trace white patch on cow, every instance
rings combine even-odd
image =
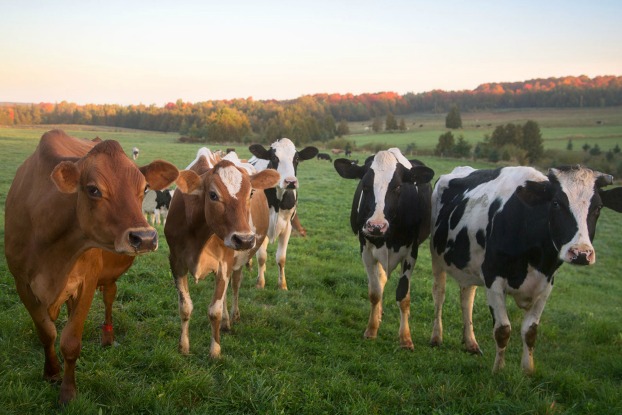
[[[568,251],[573,247],[582,246],[593,250],[589,235],[589,231],[587,225],[587,218],[591,200],[594,194],[595,173],[591,169],[581,168],[562,172],[562,171],[555,169],[550,170],[555,175],[568,199],[570,210],[574,217],[578,225],[578,231],[571,240],[560,248],[560,259],[565,260]]]
[[[371,222],[379,222],[385,220],[384,215],[385,199],[389,184],[394,176],[398,163],[402,164],[408,169],[412,168],[411,163],[405,158],[401,154],[397,148],[393,148],[386,151],[381,151],[377,153],[370,167],[374,172],[374,196],[376,204],[374,214],[367,220]]]
[[[237,193],[240,191],[242,182],[242,173],[236,167],[232,166],[227,167],[218,169],[218,174],[229,193],[234,199],[237,199]]]
[[[223,160],[227,160],[231,162],[237,166],[245,169],[249,174],[250,175],[257,173],[257,169],[251,164],[247,162],[242,162],[241,160],[235,151],[230,151],[230,152],[226,154],[223,158]]]
[[[296,179],[296,174],[294,168],[293,160],[296,153],[296,149],[293,143],[286,137],[276,141],[270,146],[275,150],[275,154],[279,160],[277,171],[280,175],[279,188],[286,188],[285,179]]]
[[[186,171],[196,164],[201,157],[205,157],[209,168],[213,168],[221,159],[221,158],[206,147],[201,147],[197,152],[197,157],[186,167]]]

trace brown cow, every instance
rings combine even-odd
[[[116,141],[102,141],[94,142],[71,137],[59,130],[53,130],[43,135],[35,152],[19,167],[6,199],[5,226],[5,252],[9,268],[14,277],[19,295],[33,320],[45,353],[44,378],[53,382],[61,379],[61,369],[54,346],[57,335],[55,324],[62,304],[67,303],[68,319],[61,335],[60,346],[65,363],[60,392],[60,403],[66,403],[76,397],[75,366],[80,354],[82,334],[85,320],[97,286],[116,278],[131,265],[134,256],[155,250],[157,246],[157,232],[147,224],[142,214],[141,204],[145,188],[161,189],[166,187],[178,177],[178,169],[168,162],[156,161],[139,168],[130,160]],[[106,268],[113,258],[117,260],[116,269]]]
[[[269,222],[269,207],[263,191],[254,191],[276,186],[280,175],[272,169],[249,175],[246,169],[226,160],[221,161],[211,170],[205,157],[199,156],[189,168],[181,172],[178,187],[173,197],[164,231],[170,250],[170,265],[178,292],[181,333],[178,350],[183,354],[189,354],[189,321],[193,308],[188,288],[188,271],[192,274],[197,282],[213,272],[216,278],[215,289],[209,310],[212,333],[210,351],[210,357],[220,357],[220,328],[230,329],[230,322],[226,301],[226,292],[229,281],[232,277],[233,297],[230,319],[239,320],[238,295],[243,267],[260,247],[266,235]]]

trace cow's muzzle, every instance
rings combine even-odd
[[[153,228],[134,228],[126,231],[119,244],[115,247],[118,253],[121,253],[129,255],[134,255],[154,251],[158,248],[158,236],[157,231]]]
[[[297,189],[298,187],[298,181],[296,177],[288,177],[283,180],[283,187],[286,189]]]
[[[384,236],[388,229],[389,225],[387,221],[383,220],[384,221],[367,221],[363,229],[363,231],[366,235],[374,237],[380,237]]]
[[[237,250],[248,250],[254,247],[256,240],[256,235],[253,233],[233,233],[224,241],[226,246],[232,249]]]
[[[566,254],[566,261],[572,264],[577,265],[592,265],[595,261],[595,252],[592,246],[583,245],[569,248]]]

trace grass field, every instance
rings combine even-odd
[[[592,146],[597,143],[605,151],[619,144],[622,148],[622,108],[614,107],[613,108],[501,110],[480,112],[468,112],[462,113],[463,128],[459,130],[452,130],[454,137],[461,135],[472,144],[483,141],[485,134],[491,135],[496,126],[511,123],[522,124],[531,119],[539,124],[546,149],[565,149],[569,139],[573,139],[574,151],[582,151],[581,146],[586,143]],[[404,148],[414,142],[417,149],[425,151],[433,150],[438,142],[438,137],[447,131],[445,127],[445,113],[440,114],[415,114],[403,117],[408,129],[405,133],[371,133],[369,129],[370,122],[362,122],[350,123],[351,136],[347,136],[359,146],[371,143],[386,143]]]
[[[362,339],[369,311],[366,276],[359,256],[358,243],[349,226],[349,211],[356,182],[340,179],[329,162],[311,160],[300,164],[300,219],[308,231],[308,238],[292,237],[287,255],[288,293],[276,290],[277,269],[273,262],[274,246],[270,246],[265,290],[254,289],[255,269],[245,273],[240,298],[241,322],[222,338],[223,357],[217,361],[209,360],[209,321],[206,315],[214,284],[210,278],[190,287],[195,309],[190,326],[191,356],[182,356],[176,351],[180,327],[177,297],[168,266],[168,247],[160,226],[160,250],[137,259],[132,267],[119,281],[119,290],[113,313],[118,344],[102,350],[99,340],[103,311],[101,295],[97,293],[84,330],[82,354],[77,367],[78,398],[65,408],[57,408],[58,387],[42,380],[43,354],[31,320],[18,297],[3,254],[0,263],[0,413],[19,414],[43,413],[92,414],[248,414],[615,414],[622,413],[622,279],[619,272],[619,232],[622,226],[622,216],[604,209],[598,224],[596,240],[597,263],[592,268],[563,266],[556,276],[555,287],[543,314],[535,353],[536,375],[527,378],[520,370],[521,341],[518,333],[522,312],[509,300],[508,307],[514,330],[506,356],[507,366],[503,372],[493,376],[494,345],[491,320],[483,291],[477,293],[473,324],[485,356],[471,356],[461,350],[461,321],[457,285],[449,280],[445,308],[445,345],[434,350],[428,346],[433,314],[430,256],[425,242],[421,249],[412,282],[411,328],[416,351],[410,352],[398,348],[399,311],[395,303],[396,277],[390,278],[385,291],[383,321],[376,341]],[[140,163],[163,157],[183,169],[195,156],[198,145],[176,144],[174,134],[65,126],[72,135],[91,138],[97,136],[119,140],[128,154],[134,144],[141,148]],[[45,127],[29,129],[0,129],[0,250],[4,253],[4,201],[16,168],[35,147]],[[421,159],[439,174],[448,173],[459,161],[426,157]],[[570,133],[585,134],[588,126],[569,125],[577,120],[569,113],[567,124],[550,122]],[[57,326],[62,329],[66,313],[62,313]],[[241,157],[249,156],[248,149],[239,147]]]

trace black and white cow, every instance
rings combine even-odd
[[[279,267],[278,288],[287,290],[285,272],[286,252],[292,228],[292,219],[296,213],[297,205],[297,191],[299,184],[296,175],[299,162],[314,158],[319,150],[315,147],[309,146],[298,152],[289,138],[283,138],[276,141],[267,149],[259,144],[250,145],[249,149],[254,156],[248,162],[255,167],[258,172],[268,168],[276,170],[280,175],[280,180],[278,186],[264,190],[267,198],[270,210],[270,222],[268,232],[268,236],[256,254],[258,265],[258,274],[256,286],[262,289],[265,285],[265,273],[268,242],[274,242],[278,237],[278,245],[276,253],[276,261]]]
[[[434,174],[433,170],[417,160],[407,160],[396,147],[385,151],[381,151],[367,159],[364,166],[353,164],[350,160],[341,158],[334,161],[334,166],[341,177],[348,179],[361,179],[354,194],[350,220],[352,230],[359,237],[362,260],[367,272],[368,280],[368,292],[371,308],[368,325],[364,334],[365,338],[375,338],[381,321],[383,293],[387,278],[396,267],[401,263],[401,274],[396,291],[396,297],[400,310],[400,326],[399,330],[400,346],[409,349],[414,349],[408,321],[410,312],[410,280],[417,257],[418,247],[430,234],[430,204],[432,188],[429,182]]]
[[[580,265],[589,265],[595,262],[595,251],[591,243],[600,211],[603,206],[622,212],[622,187],[606,191],[601,188],[612,183],[612,176],[579,166],[553,168],[545,175],[530,167],[506,167],[493,170],[475,170],[470,167],[457,167],[452,173],[439,177],[432,196],[432,219],[433,227],[430,243],[434,280],[433,294],[435,306],[435,317],[431,343],[438,346],[442,341],[442,308],[445,296],[446,271],[450,273],[460,285],[463,320],[463,340],[469,353],[481,353],[472,327],[472,310],[476,286],[486,285],[487,300],[493,316],[496,353],[493,372],[503,368],[505,350],[509,340],[511,327],[506,308],[505,298],[508,293],[525,312],[521,329],[523,345],[522,369],[529,374],[534,372],[533,353],[540,317],[553,285],[554,274],[563,262]]]

